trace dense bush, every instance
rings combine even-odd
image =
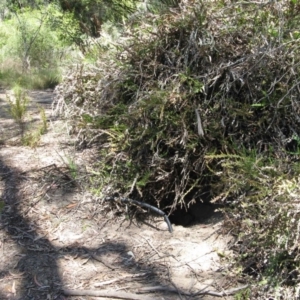
[[[235,234],[240,245],[237,250],[239,261],[244,271],[262,282],[297,287],[299,283],[299,226],[297,201],[299,169],[299,134],[300,130],[299,109],[299,32],[297,26],[299,6],[293,1],[270,2],[260,4],[248,2],[203,1],[200,5],[190,1],[185,1],[178,8],[159,15],[147,13],[130,18],[122,37],[106,52],[101,49],[97,64],[80,66],[70,72],[61,85],[57,87],[57,111],[63,111],[72,123],[72,131],[77,134],[79,146],[95,144],[99,147],[98,177],[93,178],[102,194],[116,193],[139,199],[160,207],[171,213],[179,206],[187,206],[194,201],[220,202],[226,204],[226,226]]]

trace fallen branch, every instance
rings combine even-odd
[[[101,297],[105,297],[111,299],[115,298],[118,299],[141,300],[155,300],[155,298],[146,296],[139,295],[131,293],[123,292],[119,292],[100,290],[75,290],[63,289],[62,292],[67,296],[86,296]]]
[[[102,259],[98,257],[94,254],[89,251],[87,251],[90,256],[97,261],[101,262],[103,265],[112,270],[118,269],[118,267],[111,266],[111,265],[106,262]]]
[[[237,293],[240,291],[245,289],[249,287],[249,285],[243,285],[243,286],[226,290],[222,291],[223,292],[209,291],[205,291],[194,294],[195,296],[198,295],[209,295],[219,297],[223,297],[236,294]]]
[[[95,287],[99,287],[105,285],[106,285],[119,281],[126,280],[134,278],[143,277],[149,274],[150,273],[139,273],[141,274],[136,274],[132,275],[132,274],[121,276],[123,277],[113,279],[111,280],[101,282],[94,284]]]
[[[142,294],[136,294],[124,292],[119,292],[100,290],[75,290],[63,289],[63,294],[70,296],[85,296],[104,297],[120,299],[141,300],[156,300],[152,295],[151,297],[140,295]],[[181,291],[180,294],[191,297],[209,295],[209,296],[222,297],[236,294],[238,292],[249,287],[248,284],[240,287],[230,289],[219,292],[207,290],[208,291],[202,291],[195,293],[188,293]],[[167,287],[163,286],[154,286],[152,287],[146,287],[137,289],[137,293],[142,293],[160,291],[175,293],[179,292],[176,288]]]
[[[182,295],[194,297],[192,296],[199,296],[208,295],[218,297],[222,297],[226,296],[233,295],[242,290],[248,288],[248,285],[246,285],[239,287],[226,290],[225,290],[221,292],[207,290],[203,290],[195,293],[188,293],[181,291],[180,292]],[[140,288],[136,291],[139,293],[148,292],[163,291],[167,292],[178,293],[178,291],[176,288],[161,286],[154,286],[152,287],[148,287]]]

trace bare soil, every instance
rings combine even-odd
[[[100,159],[95,149],[76,150],[71,136],[68,135],[68,125],[65,120],[53,118],[51,114],[52,91],[29,93],[33,100],[30,107],[27,130],[33,130],[40,121],[38,103],[45,108],[49,122],[48,132],[42,136],[38,146],[34,149],[21,145],[19,128],[6,112],[5,93],[0,94],[0,287],[0,299],[61,299],[218,299],[233,299],[234,290],[241,285],[231,278],[223,260],[231,255],[228,244],[234,240],[222,231],[223,218],[212,206],[199,204],[195,205],[187,215],[178,214],[172,220],[178,224],[190,225],[186,227],[173,224],[174,233],[169,233],[166,223],[161,217],[150,218],[144,222],[137,222],[119,211],[117,205],[113,210],[111,203],[105,202],[84,188],[91,174],[93,163]]]

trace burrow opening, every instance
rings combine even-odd
[[[187,227],[198,224],[214,223],[218,221],[223,217],[223,213],[220,210],[220,208],[224,207],[223,205],[208,203],[197,202],[197,203],[190,205],[187,209],[183,208],[182,209],[178,209],[171,214],[169,218],[172,224]]]

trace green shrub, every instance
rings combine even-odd
[[[251,275],[262,284],[268,284],[273,293],[278,285],[297,288],[300,284],[298,273],[299,265],[299,210],[297,206],[299,167],[299,89],[300,56],[295,11],[290,2],[282,2],[282,7],[273,2],[266,2],[259,6],[255,3],[213,1],[205,1],[197,4],[188,0],[181,10],[165,12],[161,15],[146,14],[139,16],[124,29],[125,35],[121,36],[118,43],[108,51],[103,51],[97,64],[82,66],[71,71],[57,90],[60,95],[59,108],[63,107],[81,146],[94,144],[98,146],[101,159],[95,169],[94,183],[100,183],[104,193],[107,187],[117,193],[141,200],[160,207],[170,214],[180,206],[188,206],[191,202],[203,200],[225,204],[225,227],[238,238],[236,260],[244,274]]]
[[[16,83],[28,88],[38,88],[53,87],[59,82],[61,72],[59,67],[61,60],[64,56],[64,46],[60,41],[57,33],[51,30],[46,21],[48,15],[47,11],[28,10],[17,14],[11,18],[0,23],[0,79],[3,86],[11,86]]]
[[[21,140],[22,144],[22,145],[32,147],[30,148],[35,148],[39,145],[41,138],[41,136],[45,134],[46,133],[48,128],[47,119],[44,108],[43,107],[39,107],[40,116],[41,122],[42,123],[38,124],[37,128],[32,129],[24,134]]]
[[[238,249],[237,258],[239,265],[243,265],[243,272],[260,279],[272,287],[280,286],[295,286],[299,284],[298,280],[300,263],[299,232],[300,224],[299,220],[300,214],[298,202],[299,188],[299,163],[292,160],[288,161],[275,159],[273,152],[268,155],[258,154],[254,152],[245,151],[239,155],[207,155],[206,160],[212,170],[213,165],[219,179],[212,187],[217,195],[215,201],[225,198],[228,206],[225,210],[226,220],[225,225],[237,239],[242,246]]]
[[[13,89],[13,96],[6,95],[6,99],[8,103],[9,107],[8,108],[8,112],[12,118],[16,121],[19,126],[21,133],[22,138],[24,136],[25,126],[25,119],[28,107],[29,102],[30,100],[26,92],[21,87],[17,86]]]

